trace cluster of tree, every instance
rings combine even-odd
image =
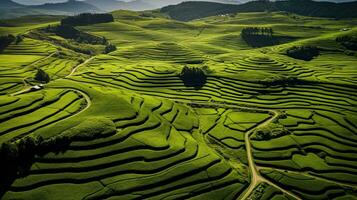
[[[16,45],[22,42],[23,40],[23,36],[21,35],[17,35],[15,38],[15,42],[14,42]]]
[[[15,36],[14,36],[10,34],[11,35],[4,36],[0,36],[0,52],[1,52],[8,46],[15,41],[16,37],[15,39]]]
[[[12,43],[18,44],[22,42],[23,41],[23,37],[24,36],[20,35],[15,36],[10,34],[5,36],[0,36],[0,52],[1,52],[8,46]]]
[[[90,47],[90,45],[105,45],[103,52],[104,53],[109,53],[116,50],[116,46],[108,42],[106,38],[97,36],[81,31],[70,25],[60,25],[56,26],[48,26],[42,30],[48,33],[53,33],[59,36],[70,40],[66,42],[62,41],[56,41],[56,43],[61,43],[60,45],[78,52],[86,54],[91,55],[95,54],[95,52],[100,53],[95,50],[94,52],[92,48],[96,49],[98,47]],[[72,41],[77,42],[73,44],[71,43],[73,43]]]
[[[242,29],[241,34],[242,39],[248,44],[253,47],[258,47],[269,46],[274,45],[278,43],[278,39],[274,37],[274,33],[272,28],[260,27],[248,27]]]
[[[297,59],[308,61],[312,60],[312,59],[320,54],[319,49],[315,46],[295,46],[287,50],[286,54],[290,57]]]
[[[269,87],[272,86],[285,86],[301,84],[305,83],[305,81],[298,78],[299,77],[293,76],[280,76],[282,77],[278,77],[268,80],[263,80],[258,82],[265,85]]]
[[[89,25],[93,24],[100,23],[114,22],[114,18],[111,14],[105,13],[107,14],[101,14],[87,13],[83,13],[78,15],[68,17],[61,20],[61,25],[74,26],[82,26]]]
[[[68,25],[60,25],[56,26],[48,26],[44,29],[45,31],[50,33],[54,33],[59,36],[67,39],[71,39],[79,43],[91,44],[96,45],[106,45],[108,42],[106,38],[104,37],[100,37],[78,30],[72,26]]]
[[[184,85],[190,87],[194,87],[197,89],[201,88],[206,82],[207,78],[206,74],[204,73],[203,69],[196,67],[192,67],[184,66],[180,74],[180,78],[184,83]]]
[[[97,53],[99,53],[98,48],[90,45],[88,44],[83,44],[75,42],[73,41],[75,40],[65,40],[57,39],[48,35],[43,33],[44,30],[34,30],[27,34],[31,38],[39,40],[44,40],[53,43],[57,45],[76,52],[89,55],[93,55]]]
[[[280,124],[279,124],[274,123],[267,126],[261,128],[256,131],[254,137],[255,140],[269,140],[283,136],[289,134],[289,132],[285,127]]]
[[[51,81],[49,80],[51,80],[49,75],[43,70],[42,69],[38,69],[34,79],[37,81],[41,82],[42,83],[47,83]]]
[[[1,144],[0,149],[0,156],[1,160],[0,171],[0,194],[6,190],[16,178],[25,176],[28,172],[32,165],[36,156],[42,156],[50,152],[58,153],[65,150],[71,142],[69,137],[60,135],[55,137],[45,140],[40,136],[32,137],[29,136],[14,142],[9,141]]]
[[[104,53],[108,54],[109,53],[117,50],[117,47],[114,45],[110,43],[108,44],[107,44],[104,50]]]
[[[346,35],[347,36],[341,36],[336,38],[336,41],[346,48],[346,49],[350,50],[357,51],[357,37],[350,36]]]
[[[272,28],[262,27],[245,27],[247,28],[243,28],[241,32],[243,34],[241,35],[248,36],[256,35],[267,36],[272,37],[274,32]]]

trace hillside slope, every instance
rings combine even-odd
[[[138,200],[148,199],[215,200],[257,199],[262,200],[336,200],[357,198],[357,95],[357,48],[353,50],[357,35],[357,19],[335,20],[288,14],[284,12],[254,12],[215,16],[188,22],[169,19],[156,11],[137,12],[120,10],[112,12],[114,22],[94,24],[75,28],[118,46],[116,50],[107,54],[83,54],[70,49],[69,43],[85,49],[86,41],[67,39],[47,31],[62,18],[44,16],[26,17],[3,21],[12,26],[0,27],[0,35],[20,35],[24,38],[7,46],[0,55],[0,200],[22,199],[81,200],[123,199]],[[284,38],[276,43],[259,48],[252,47],[242,36],[242,30],[270,30],[274,38]],[[309,61],[288,56],[287,51],[297,47],[315,47],[319,52]],[[51,80],[47,84],[38,79],[40,71],[47,73]],[[190,84],[198,80],[200,85]],[[92,46],[99,50],[103,46]]]

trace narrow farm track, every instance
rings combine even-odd
[[[186,103],[197,106],[198,105],[203,106],[216,107],[220,107],[245,110],[254,111],[268,112],[273,114],[273,116],[264,122],[260,124],[253,129],[245,133],[244,139],[245,141],[245,146],[247,154],[248,163],[250,174],[250,182],[249,186],[240,197],[236,199],[243,199],[243,200],[247,199],[258,185],[262,183],[266,183],[276,188],[290,196],[298,200],[302,199],[289,191],[286,190],[277,185],[261,176],[254,161],[250,139],[250,137],[255,131],[261,127],[264,127],[271,123],[275,120],[280,116],[279,112],[275,110],[259,109],[234,105],[228,105],[224,103],[211,103],[195,102],[175,100],[175,102]]]
[[[92,61],[95,57],[95,56],[91,57],[90,58],[86,60],[82,63],[76,66],[71,70],[70,74],[69,74],[64,78],[68,78],[72,76],[77,70],[78,69],[83,66],[87,64]]]
[[[251,134],[255,132],[254,131],[260,127],[263,127],[267,125],[273,121],[278,117],[279,117],[279,113],[276,111],[270,111],[274,113],[274,116],[267,121],[262,124],[259,125],[254,129],[246,133],[245,138],[246,143],[245,141],[247,151],[247,155],[249,164],[251,180],[250,184],[248,188],[239,199],[243,200],[248,199],[249,196],[258,185],[262,183],[266,183],[276,188],[294,198],[295,199],[300,200],[302,199],[291,192],[284,189],[272,182],[268,180],[261,176],[258,170],[253,157],[251,144],[250,139]]]

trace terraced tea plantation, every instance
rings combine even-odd
[[[114,22],[75,27],[81,31],[105,38],[118,49],[108,54],[82,54],[57,41],[74,42],[57,36],[51,36],[54,40],[44,39],[34,35],[38,29],[57,24],[60,19],[53,18],[45,23],[34,25],[28,21],[12,20],[9,27],[0,27],[0,35],[14,34],[23,36],[22,41],[10,44],[0,55],[0,142],[1,146],[0,199],[54,200],[175,199],[234,200],[238,199],[267,200],[319,199],[352,200],[357,198],[357,52],[347,48],[335,39],[342,36],[357,37],[357,20],[333,20],[278,13],[243,13],[210,17],[188,22],[175,21],[156,11],[148,12],[114,11]],[[271,28],[279,42],[272,46],[253,48],[242,39],[241,30],[247,27]],[[308,61],[289,57],[286,52],[293,47],[313,46],[319,49],[319,54]],[[201,70],[206,78],[199,87],[186,85],[181,73],[184,68]],[[42,69],[52,80],[48,83],[36,81],[38,69]]]

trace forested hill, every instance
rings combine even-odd
[[[264,1],[254,1],[239,5],[231,5],[218,3],[206,2],[184,2],[180,4],[164,7],[160,11],[167,14],[173,19],[183,21],[187,21],[211,16],[241,12],[253,12],[276,11],[284,11],[306,16],[336,18],[353,18],[357,17],[357,1],[343,3],[321,2],[317,2],[309,0],[288,0],[284,1],[278,1],[274,2]]]
[[[66,12],[70,13],[79,14],[85,12],[98,12],[102,11],[98,8],[90,4],[80,1],[71,0],[66,2],[60,3],[48,3],[41,5],[33,6],[29,6],[30,8],[48,10],[52,10]]]

